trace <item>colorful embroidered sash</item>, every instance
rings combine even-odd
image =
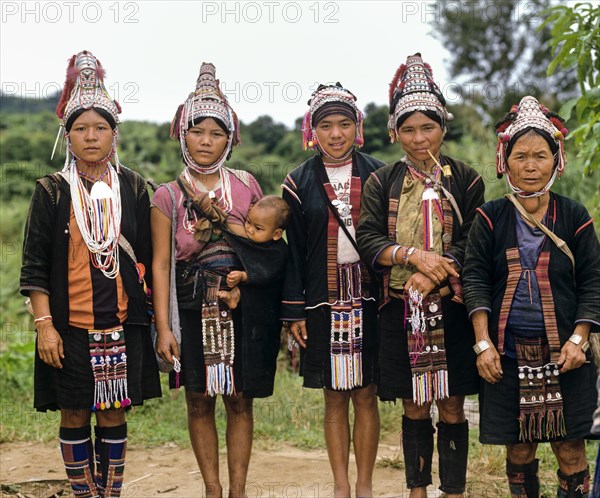
[[[335,303],[338,298],[338,266],[337,262],[338,248],[339,224],[335,216],[331,214],[328,209],[327,216],[328,216],[327,237],[327,277],[328,297],[329,303]],[[362,184],[356,163],[355,155],[353,155],[352,172],[350,188],[350,196],[351,214],[353,226],[357,227],[359,222],[361,202]],[[370,276],[363,263],[361,263],[362,269],[361,273],[362,277],[361,288],[364,293],[363,297],[369,298]],[[337,196],[333,189],[332,184],[325,180],[323,184],[325,191],[330,202],[337,200]],[[317,176],[321,178],[325,177],[323,161],[317,161],[316,168],[322,168],[323,172]]]
[[[519,424],[520,428],[519,440],[523,442],[546,441],[566,436],[562,397],[559,380],[559,370],[556,363],[549,361],[550,355],[550,348],[545,338],[535,338],[515,337],[515,344],[519,373],[519,393],[520,407]]]
[[[561,349],[553,297],[548,274],[550,252],[542,249],[535,270],[539,289],[547,340],[550,348],[551,361],[557,364]],[[521,265],[518,248],[510,248],[505,251],[508,269],[507,283],[501,306],[498,327],[498,350],[500,354],[504,354],[504,346],[506,325],[518,283],[524,270]]]
[[[396,227],[399,208],[399,199],[402,191],[403,180],[398,182],[399,178],[404,178],[409,169],[408,162],[402,162],[398,167],[398,172],[391,176],[389,188],[387,193],[388,199],[388,217],[387,221],[388,233],[388,237],[395,242],[406,245],[411,243],[408,241],[398,241]],[[454,220],[454,216],[452,206],[448,199],[443,195],[441,195],[441,220],[443,225],[442,246],[444,252],[447,252],[452,247]],[[462,284],[460,278],[449,276],[448,281],[454,292],[452,301],[462,304],[464,302],[462,288]],[[389,303],[389,284],[392,270],[388,270],[383,273],[383,304]],[[447,178],[445,174],[442,181],[450,182],[451,174]],[[446,188],[450,190],[450,185],[446,183]],[[404,175],[401,170],[404,165]]]
[[[563,414],[562,398],[560,390],[558,363],[561,348],[553,298],[548,272],[550,256],[550,252],[542,249],[535,270],[524,270],[521,265],[518,248],[510,248],[505,251],[508,268],[507,283],[501,306],[498,327],[498,352],[504,355],[504,346],[506,325],[518,283],[524,271],[535,271],[538,283],[546,333],[546,338],[527,338],[515,336],[517,359],[519,367],[520,409],[520,441],[529,442],[536,440],[547,440],[566,436]]]
[[[337,304],[331,307],[331,335],[330,340],[331,378],[332,388],[336,390],[346,390],[362,386],[363,377],[362,370],[363,316],[361,288],[361,271],[360,264],[358,263],[338,265],[337,271],[338,279],[337,283],[338,295]]]
[[[219,305],[218,292],[220,288],[222,276],[204,271],[203,277],[205,289],[202,307],[202,331],[203,351],[206,368],[206,395],[213,396],[218,394],[231,395],[235,394],[234,375],[233,365],[234,359],[235,340],[233,319],[231,310]]]
[[[413,395],[413,401],[418,405],[426,404],[438,399],[443,399],[449,396],[448,379],[448,370],[445,351],[444,332],[441,297],[438,293],[430,294],[424,300],[421,294],[415,291],[410,291],[406,299],[410,312],[405,314],[410,363],[412,375]]]
[[[132,403],[128,396],[127,383],[127,360],[124,328],[120,326],[114,328],[102,330],[88,330],[88,340],[92,370],[94,381],[94,403],[92,407],[92,411],[123,408],[128,406]]]

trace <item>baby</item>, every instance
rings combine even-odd
[[[258,244],[263,244],[272,241],[277,241],[282,237],[290,216],[290,210],[287,202],[278,196],[270,195],[262,198],[251,207],[248,212],[244,227],[246,234],[238,234]],[[229,291],[220,290],[218,294],[219,299],[226,303],[232,309],[236,308],[240,299],[240,292],[237,286],[241,283],[247,282],[248,276],[246,271],[235,270],[228,273],[226,280],[227,285],[232,289]]]

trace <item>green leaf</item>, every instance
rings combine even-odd
[[[564,103],[562,107],[560,109],[558,114],[566,120],[568,120],[570,117],[573,109],[577,103],[579,99],[579,97],[574,98],[568,100],[568,101]]]

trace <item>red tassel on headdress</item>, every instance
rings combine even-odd
[[[180,121],[184,106],[183,104],[179,105],[179,106],[171,123],[170,130],[170,137],[173,139],[179,139],[180,129]]]
[[[311,122],[312,118],[310,111],[307,111],[303,117],[302,128],[302,132],[303,150],[306,150],[313,147],[308,144],[311,140],[312,136]]]
[[[397,70],[390,84],[389,95],[389,101],[391,105],[391,103],[393,99],[395,91],[398,86],[398,81],[400,81],[406,69],[406,65],[402,64]]]
[[[355,145],[359,148],[363,146],[364,144],[364,136],[363,127],[364,117],[361,111],[358,111],[358,120],[355,141]]]
[[[423,62],[423,64],[425,68],[429,73],[429,78],[432,82],[434,81],[432,68],[431,67],[429,63]]]
[[[512,122],[507,120],[503,122],[497,127],[496,132],[499,133],[503,132],[509,127]]]
[[[239,120],[237,114],[230,107],[233,119],[234,133],[232,145],[237,145],[241,143],[241,139],[240,130]]]
[[[56,109],[56,113],[59,119],[63,119],[65,107],[69,100],[76,81],[76,75],[74,79],[72,75],[75,65],[76,55],[73,55],[68,63],[66,78],[64,86],[58,103]]]

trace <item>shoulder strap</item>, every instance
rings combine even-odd
[[[575,270],[575,261],[572,252],[565,241],[559,237],[542,224],[526,211],[516,198],[515,194],[506,194],[505,196],[517,209],[524,219],[528,221],[534,225],[550,238],[557,247],[560,250],[569,258],[572,264],[573,270]]]
[[[352,236],[343,222],[337,210],[332,204],[329,198],[325,189],[324,183],[328,182],[328,179],[326,177],[325,169],[322,165],[322,161],[317,161],[316,168],[319,179],[318,184],[318,188],[322,196],[325,203],[328,207],[338,223],[351,243],[358,254],[360,254],[358,246],[354,237]]]
[[[49,174],[37,180],[48,193],[52,199],[54,205],[57,206],[61,196],[61,190],[63,190],[61,183],[61,178],[65,177],[60,173],[55,173]],[[68,188],[64,191],[68,193]]]
[[[245,170],[235,169],[231,169],[227,168],[226,170],[233,174],[237,178],[248,188],[250,188],[251,176],[249,172]]]
[[[179,346],[181,343],[181,336],[176,287],[176,276],[175,272],[176,262],[175,258],[176,250],[177,207],[175,193],[171,184],[167,183],[163,184],[170,194],[172,205],[171,236],[171,255],[170,274],[169,297],[169,320],[172,331]],[[182,192],[185,197],[185,192],[183,188]]]

